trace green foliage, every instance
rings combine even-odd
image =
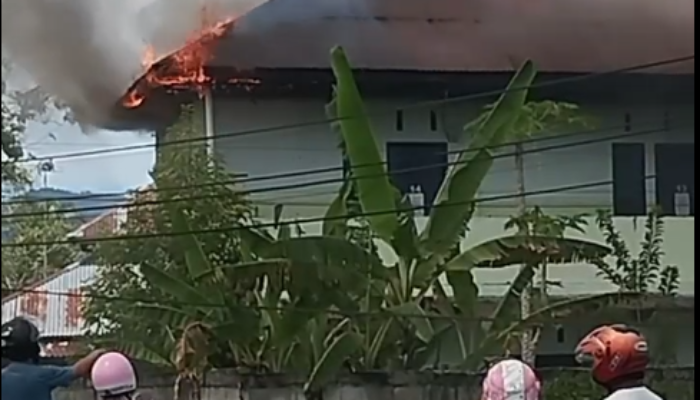
[[[2,184],[16,185],[21,187],[29,183],[29,177],[28,170],[23,166],[16,162],[24,157],[24,152],[21,145],[21,140],[24,133],[25,123],[21,119],[17,109],[3,94],[2,106]]]
[[[680,274],[678,266],[663,264],[664,220],[653,207],[649,212],[644,223],[644,233],[639,252],[635,256],[622,238],[621,232],[615,227],[612,215],[609,211],[603,210],[599,211],[596,220],[598,227],[603,233],[605,240],[612,250],[612,260],[597,260],[595,264],[598,268],[598,275],[602,277],[623,291],[632,291],[645,294],[656,294],[667,298],[677,296],[680,282]],[[675,345],[677,332],[672,329],[661,329],[656,340],[657,345],[652,348],[655,363],[662,365],[671,365],[675,364],[677,353]],[[651,313],[651,319],[655,321],[663,320],[663,311]],[[644,319],[643,314],[640,306],[636,315],[637,319]]]
[[[380,323],[366,321],[357,327],[366,334],[366,352],[360,362],[363,368],[387,368],[404,357],[403,366],[423,366],[422,362],[434,355],[425,349],[434,347],[438,332],[422,303],[429,291],[438,285],[439,267],[458,241],[473,210],[472,201],[481,182],[493,162],[489,148],[507,142],[509,130],[526,98],[526,91],[507,91],[481,123],[470,148],[460,155],[458,165],[450,169],[446,183],[440,191],[438,207],[434,208],[428,227],[420,236],[416,229],[412,210],[405,199],[400,199],[397,190],[391,185],[367,116],[349,65],[341,48],[332,50],[333,67],[337,81],[334,99],[327,108],[327,114],[341,118],[332,128],[339,130],[343,139],[342,146],[350,168],[349,182],[344,185],[325,216],[336,217],[345,214],[355,205],[367,216],[367,225],[360,225],[363,241],[349,237],[357,243],[366,243],[375,236],[391,245],[400,261],[386,269],[381,281],[373,282],[373,289],[361,306],[361,311],[367,313],[386,308],[397,320]],[[534,67],[527,62],[513,79],[508,88],[528,86],[534,78]],[[348,237],[347,230],[354,228],[347,220],[338,218],[338,222],[326,222],[324,233]]]
[[[674,265],[663,265],[662,260],[663,256],[664,220],[653,208],[647,215],[644,225],[644,235],[639,253],[634,257],[628,246],[624,241],[621,234],[615,227],[611,212],[605,210],[599,211],[596,220],[598,227],[603,233],[606,242],[612,249],[613,263],[600,260],[596,263],[599,269],[599,275],[623,290],[645,293],[657,293],[667,296],[672,296],[677,294],[679,286],[679,268]]]
[[[160,149],[153,175],[158,192],[146,191],[135,195],[133,202],[163,201],[159,203],[130,208],[127,222],[123,228],[124,239],[99,243],[95,250],[96,261],[103,265],[96,283],[87,288],[88,294],[94,295],[87,303],[85,309],[88,325],[94,328],[95,338],[108,344],[117,345],[138,357],[158,363],[170,363],[172,351],[187,322],[198,321],[152,307],[133,312],[133,299],[148,299],[187,312],[196,312],[192,306],[179,306],[169,293],[154,289],[137,266],[144,265],[153,270],[185,276],[192,265],[189,252],[182,251],[192,243],[181,236],[167,236],[177,228],[168,209],[168,205],[175,205],[187,217],[190,228],[196,230],[213,230],[238,226],[248,219],[251,211],[248,202],[233,185],[224,185],[220,182],[232,182],[234,177],[219,161],[211,157],[204,146],[189,142],[166,146]],[[197,235],[198,247],[210,263],[218,267],[236,264],[243,259],[239,244],[241,240],[236,231],[223,231],[217,234]],[[181,120],[168,131],[166,140],[178,140],[201,135],[193,110],[185,109]],[[239,282],[230,287],[230,300],[234,301],[245,297],[245,286],[249,282]],[[162,233],[163,235],[136,240],[128,239],[128,235],[140,235]],[[105,296],[124,298],[123,302],[106,299]],[[197,190],[177,189],[191,187]]]
[[[572,399],[591,400],[604,398],[606,392],[590,378],[590,374],[586,371],[578,370],[568,370],[564,369],[559,371],[548,371],[544,379],[543,394],[543,400],[567,400]],[[671,369],[665,370],[655,369],[648,372],[647,385],[664,399],[689,400],[694,399],[694,378],[688,375],[688,371]]]
[[[333,375],[345,364],[343,359],[359,351],[362,337],[353,327],[334,318],[332,312],[354,314],[367,290],[374,268],[381,268],[380,261],[343,238],[294,236],[280,226],[276,237],[254,227],[247,201],[233,185],[224,185],[233,179],[206,150],[190,143],[186,146],[166,146],[161,150],[153,176],[159,191],[142,194],[168,202],[163,204],[133,207],[123,231],[125,240],[101,243],[95,252],[104,266],[97,282],[88,288],[90,298],[85,309],[88,322],[98,343],[121,349],[135,357],[177,368],[181,375],[194,379],[208,368],[235,366],[244,371],[294,371],[311,376],[308,390],[314,390],[317,381]],[[199,129],[191,112],[185,112],[182,120],[167,133],[174,139],[199,135]],[[159,232],[164,235],[135,241],[125,236]],[[197,191],[167,189],[189,185],[198,187]],[[207,230],[221,230],[216,233],[196,234]],[[134,299],[145,300],[134,304]]]
[[[358,194],[358,198],[373,230],[378,236],[387,241],[391,241],[399,221],[395,212],[395,192],[385,171],[370,122],[366,115],[366,110],[353,76],[352,70],[349,64],[343,49],[335,46],[331,51],[331,64],[336,80],[336,84],[334,92],[335,114],[339,118],[338,122],[354,180],[354,187]]]
[[[395,319],[390,322],[360,326],[368,339],[366,356],[357,368],[421,368],[436,358],[442,342],[447,338],[458,341],[465,368],[474,368],[484,355],[499,351],[511,333],[516,333],[525,326],[525,322],[513,323],[512,310],[534,275],[535,268],[544,262],[569,262],[603,257],[608,254],[608,249],[595,243],[565,238],[564,231],[580,223],[579,219],[545,217],[539,210],[512,223],[537,226],[536,235],[504,236],[463,251],[458,248],[474,210],[473,201],[480,185],[493,163],[493,148],[514,141],[552,121],[574,123],[576,107],[549,102],[527,103],[527,90],[511,90],[529,86],[535,77],[535,68],[528,61],[515,75],[505,93],[477,119],[465,127],[465,132],[472,135],[469,147],[459,155],[457,164],[450,168],[424,231],[417,231],[412,210],[405,199],[398,201],[395,188],[387,189],[385,181],[365,184],[372,196],[366,199],[362,190],[353,191],[361,176],[357,165],[371,165],[382,174],[387,175],[373,136],[369,119],[361,114],[364,108],[358,100],[353,103],[354,109],[340,110],[349,103],[340,101],[338,91],[326,111],[331,116],[354,116],[355,124],[334,123],[333,128],[342,131],[342,147],[349,161],[350,177],[329,209],[327,216],[345,215],[350,208],[352,195],[357,194],[359,209],[365,213],[373,213],[365,204],[375,201],[378,193],[383,193],[387,200],[394,198],[394,207],[398,212],[398,224],[393,232],[378,232],[371,220],[366,229],[392,246],[398,262],[388,267],[382,281],[373,283],[385,294],[379,302],[367,302],[368,308],[362,310],[368,312],[381,308],[388,310]],[[526,265],[514,282],[489,325],[475,322],[478,291],[471,271],[475,268],[498,268],[520,264]],[[323,232],[347,237],[348,221],[327,222]],[[570,304],[557,304],[554,309],[536,315],[535,319],[568,308]],[[352,77],[345,66],[335,77],[350,81]],[[351,148],[365,149],[360,155],[350,152]],[[434,309],[427,308],[424,303],[430,298]],[[434,319],[435,312],[443,318],[441,323]],[[355,87],[354,83],[335,88]],[[587,299],[595,303],[602,299]],[[404,360],[396,365],[397,357]],[[441,279],[444,275],[448,284]]]
[[[38,88],[24,91],[13,89],[8,80],[12,75],[12,64],[3,56],[2,64],[2,185],[15,185],[19,190],[27,186],[31,181],[29,170],[17,161],[28,156],[22,146],[22,142],[26,126],[29,121],[47,122],[53,115],[53,111],[60,110],[67,116],[71,113],[66,108]]]
[[[197,381],[208,367],[235,367],[240,371],[292,372],[306,377],[305,392],[316,393],[325,383],[345,370],[417,370],[436,362],[445,340],[457,340],[464,370],[476,370],[487,356],[502,354],[512,336],[557,319],[592,313],[638,299],[638,293],[617,292],[543,304],[525,319],[513,315],[523,291],[527,289],[538,267],[549,263],[598,262],[611,252],[606,246],[566,236],[569,230],[582,230],[585,222],[579,217],[552,217],[535,208],[511,220],[505,227],[519,230],[463,250],[459,245],[474,211],[472,200],[493,162],[492,148],[518,137],[516,127],[527,107],[527,90],[506,91],[492,109],[465,130],[473,132],[472,143],[449,172],[425,230],[418,233],[412,208],[389,182],[357,86],[342,49],[332,51],[332,64],[336,77],[335,98],[326,111],[343,118],[332,126],[340,131],[351,171],[328,210],[322,236],[294,235],[288,224],[281,224],[282,206],[275,207],[276,235],[259,228],[251,218],[249,202],[234,185],[222,185],[233,178],[205,148],[191,144],[162,147],[153,175],[158,191],[139,196],[168,201],[164,204],[134,207],[124,229],[124,235],[161,233],[155,237],[138,240],[128,239],[100,244],[96,252],[104,266],[97,283],[88,288],[91,297],[86,307],[88,326],[95,328],[94,337],[140,358],[176,367],[181,376]],[[524,264],[488,322],[478,320],[478,290],[473,273],[475,268],[500,268]],[[171,128],[167,138],[189,138],[202,135],[192,111],[184,111],[182,120]],[[516,74],[508,88],[529,86],[536,70],[529,61]],[[396,262],[385,265],[377,256],[376,237],[393,250]],[[171,187],[197,187],[196,191],[167,189]]]
[[[23,161],[28,155],[22,146],[27,123],[46,114],[45,106],[48,101],[44,98],[32,98],[31,92],[23,93],[11,89],[6,81],[9,71],[9,65],[3,57],[2,64],[2,185],[20,191],[27,188],[32,182],[30,171]],[[6,247],[2,253],[2,287],[18,288],[50,276],[66,266],[77,261],[79,250],[71,245],[63,244],[48,246]],[[9,241],[16,243],[49,242],[63,239],[76,226],[61,214],[51,214],[50,211],[62,207],[57,202],[41,202],[9,204],[3,204],[3,228],[13,231],[13,236]],[[13,214],[34,214],[37,216],[7,217]]]
[[[20,246],[4,248],[2,252],[2,282],[3,288],[20,288],[54,274],[64,267],[77,261],[80,253],[76,245],[64,244],[57,244],[49,246]],[[14,218],[9,218],[3,222],[12,230],[13,235],[9,242],[14,243],[26,243],[49,242],[65,238],[76,226],[65,219],[65,214],[49,213],[60,208],[59,203],[42,201],[21,203],[5,206],[4,214],[35,214],[35,216],[25,216]]]

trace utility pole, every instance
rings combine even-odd
[[[524,216],[527,212],[525,172],[524,154],[524,150],[522,142],[515,143],[515,162],[517,178],[518,212],[519,216]],[[522,334],[520,346],[522,361],[534,367],[535,359],[535,351],[532,330],[526,329]],[[527,286],[523,291],[521,295],[521,319],[527,318],[531,313],[531,282]],[[528,236],[531,234],[529,226],[519,234]],[[523,265],[522,269],[529,266]]]
[[[41,177],[42,185],[43,190],[49,187],[48,183],[49,183],[48,179],[50,174],[55,171],[55,165],[51,159],[41,162],[38,167],[39,173]],[[48,276],[50,270],[49,265],[49,260],[48,256],[49,252],[49,246],[44,244],[43,249],[42,275],[44,278]],[[45,222],[49,222],[48,221],[50,210],[50,203],[45,201],[45,217],[44,215]]]

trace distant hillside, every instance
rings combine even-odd
[[[77,227],[82,224],[98,216],[111,208],[123,203],[127,198],[126,194],[106,195],[97,195],[89,192],[77,193],[59,189],[51,188],[43,188],[29,191],[20,195],[11,197],[7,196],[3,196],[3,202],[17,200],[55,200],[63,205],[67,209],[75,210],[75,212],[67,215]],[[12,236],[11,223],[2,223],[2,239],[6,240]],[[3,213],[6,211],[3,206]]]
[[[14,198],[20,198],[34,200],[56,200],[62,204],[65,208],[76,210],[76,214],[72,216],[84,222],[98,216],[106,211],[108,206],[109,207],[118,205],[126,200],[126,194],[104,195],[94,194],[90,192],[77,193],[55,188],[43,188],[30,191],[22,195]],[[89,208],[99,208],[94,210],[89,210]]]

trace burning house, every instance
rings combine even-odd
[[[181,102],[195,101],[204,108],[206,131],[214,148],[236,171],[251,176],[275,174],[280,171],[311,170],[342,165],[336,138],[323,123],[301,128],[297,125],[325,119],[324,110],[334,80],[329,65],[329,49],[342,44],[356,70],[356,78],[371,110],[394,108],[432,100],[441,104],[383,113],[374,120],[390,166],[406,168],[445,163],[450,150],[462,145],[461,125],[492,99],[458,100],[462,97],[503,88],[516,67],[529,58],[538,67],[540,87],[532,91],[533,97],[574,102],[601,128],[590,135],[601,139],[597,143],[530,155],[532,191],[556,183],[607,179],[618,175],[621,187],[571,194],[583,208],[613,202],[619,215],[643,214],[651,203],[661,203],[671,211],[676,186],[684,186],[694,198],[694,21],[692,0],[673,0],[662,7],[652,0],[576,1],[473,1],[441,0],[428,3],[417,0],[335,0],[332,7],[322,0],[305,0],[306,14],[295,8],[296,0],[268,1],[241,18],[212,23],[171,56],[156,61],[146,54],[147,73],[118,101],[112,125],[147,122],[149,126],[167,126],[177,114]],[[418,174],[396,176],[395,181],[403,191],[419,186],[430,204],[445,170],[438,168]],[[335,190],[330,187],[290,190],[293,202],[317,207],[327,203]],[[596,168],[572,167],[571,173],[534,172],[543,164],[555,164],[564,159],[592,165]],[[512,190],[507,178],[487,180],[484,190],[494,194]],[[342,170],[319,175],[301,175],[298,182],[340,177]],[[543,196],[544,205],[562,202],[554,196]],[[652,186],[644,177],[652,173],[659,175]],[[271,179],[249,185],[280,185]],[[274,127],[270,132],[244,133]],[[316,213],[302,206],[299,213]],[[612,140],[627,132],[627,138]]]
[[[224,15],[182,43],[181,49],[162,59],[147,49],[143,54],[145,74],[121,95],[115,95],[99,125],[118,129],[147,128],[157,130],[160,142],[165,128],[175,120],[181,103],[192,102],[201,106],[207,141],[233,171],[255,178],[245,183],[246,189],[268,189],[284,185],[286,190],[270,190],[254,195],[262,216],[271,216],[275,204],[285,204],[285,217],[321,217],[342,183],[343,158],[324,111],[334,82],[328,52],[336,44],[344,47],[353,67],[395,186],[405,193],[417,194],[429,209],[454,153],[465,146],[461,128],[494,98],[476,95],[502,89],[520,63],[530,58],[540,72],[531,98],[574,102],[597,128],[527,144],[524,171],[529,203],[559,214],[590,212],[603,208],[614,210],[616,223],[630,243],[639,240],[635,219],[655,204],[674,217],[667,222],[666,262],[681,268],[681,295],[694,297],[694,0],[430,0],[269,0],[241,17]],[[482,204],[477,210],[466,246],[502,233],[504,222],[516,210],[516,180],[512,157],[500,157],[480,188],[482,197],[499,198]],[[561,283],[551,290],[553,296],[581,295],[613,290],[590,266],[551,268],[550,278]],[[512,270],[476,271],[482,295],[501,296],[512,278]],[[694,364],[694,320],[685,309],[677,347],[680,364]],[[556,354],[574,346],[550,332],[543,335],[543,353]],[[568,339],[588,330],[596,321],[574,321],[565,330]],[[690,198],[690,207],[681,212],[674,205],[681,186]],[[551,190],[558,187],[589,182],[599,183],[583,189]],[[319,233],[320,225],[304,226],[308,234]],[[300,174],[273,179],[274,174],[296,171]],[[590,232],[591,240],[603,240],[599,234]],[[415,173],[397,173],[409,169]]]
[[[154,116],[168,108],[175,115],[177,101],[194,101],[202,107],[206,139],[232,170],[254,178],[246,180],[245,188],[264,191],[253,195],[262,217],[272,216],[275,204],[284,204],[286,217],[317,218],[323,215],[342,181],[343,161],[336,136],[326,120],[325,109],[334,79],[330,70],[329,49],[342,44],[351,62],[394,183],[404,193],[418,194],[429,209],[455,150],[463,147],[462,127],[493,98],[466,99],[476,94],[503,89],[515,68],[528,58],[539,68],[538,87],[532,91],[532,98],[575,102],[597,127],[586,132],[568,133],[547,140],[526,144],[525,171],[527,202],[558,214],[590,212],[603,208],[613,209],[616,223],[631,244],[638,240],[635,219],[656,203],[668,214],[678,216],[667,222],[666,262],[681,267],[681,295],[694,297],[694,42],[694,1],[611,0],[474,1],[434,0],[304,1],[304,8],[317,11],[306,15],[290,8],[298,1],[272,0],[199,43],[211,51],[201,60],[205,79],[198,78],[190,93],[168,94],[166,88],[147,84],[150,91],[131,112]],[[505,220],[516,211],[516,179],[513,157],[500,157],[481,187],[481,197],[499,198],[479,205],[466,246],[501,234]],[[581,295],[613,290],[589,265],[551,269],[550,276],[562,286],[551,290],[554,296]],[[512,270],[476,271],[482,295],[501,296],[512,276]],[[546,332],[541,352],[551,355],[568,352],[572,344]],[[678,338],[679,362],[692,364],[693,339],[685,335]],[[566,337],[575,338],[597,322],[575,321],[565,327]],[[675,205],[677,187],[684,187],[691,198],[691,207],[682,213]],[[588,188],[551,191],[556,187],[597,182]],[[182,54],[163,60],[165,70],[183,59]],[[310,223],[303,227],[308,234],[320,233],[320,224]],[[687,318],[679,332],[694,332],[694,324]],[[272,178],[283,172],[300,172],[293,177]],[[603,240],[598,233],[590,231],[590,240]],[[409,169],[414,173],[394,172]]]

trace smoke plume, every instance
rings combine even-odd
[[[115,104],[134,82],[145,72],[141,61],[148,47],[154,49],[157,56],[164,57],[182,47],[190,37],[203,28],[204,23],[216,23],[216,17],[223,19],[242,16],[267,0],[2,0],[2,37],[3,53],[16,65],[27,72],[42,90],[56,97],[69,106],[81,123],[101,127],[109,120]]]

